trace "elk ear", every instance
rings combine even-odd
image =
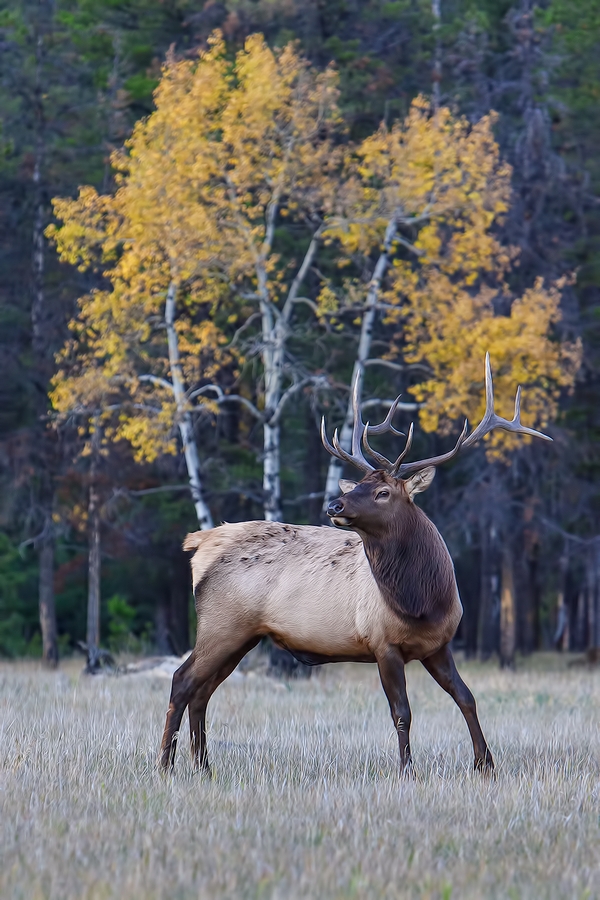
[[[357,486],[357,482],[345,479],[340,479],[338,483],[342,494],[345,494],[351,491]]]
[[[415,474],[404,481],[404,486],[410,499],[415,495],[426,490],[432,482],[436,473],[436,467],[430,466]]]

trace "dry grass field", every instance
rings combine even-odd
[[[471,746],[460,713],[417,663],[407,668],[413,712],[413,748],[417,779],[403,782],[397,775],[397,750],[386,703],[373,666],[329,666],[312,680],[283,685],[261,676],[239,677],[220,687],[209,708],[209,747],[215,775],[211,783],[192,774],[185,742],[173,777],[164,779],[154,770],[169,692],[169,681],[149,676],[81,678],[74,663],[51,675],[30,664],[0,666],[0,898],[70,900],[85,898],[208,898],[445,898],[600,898],[600,673],[549,662],[541,658],[514,674],[472,664],[460,668],[477,695],[482,723],[498,764],[498,780],[489,782],[471,772]]]

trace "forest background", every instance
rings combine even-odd
[[[600,645],[600,540],[598,479],[600,282],[597,142],[600,134],[600,1],[496,2],[301,0],[15,2],[0,4],[0,488],[0,654],[41,655],[50,666],[81,639],[123,649],[182,653],[190,645],[193,617],[187,560],[180,548],[185,532],[217,522],[266,517],[319,524],[325,497],[340,474],[321,446],[318,421],[343,427],[353,372],[363,373],[363,407],[379,422],[401,392],[396,428],[417,421],[414,455],[430,456],[451,447],[466,414],[475,423],[482,410],[484,351],[491,350],[500,414],[509,415],[516,383],[523,382],[526,422],[550,432],[554,444],[514,443],[477,448],[441,472],[422,502],[451,546],[466,614],[456,640],[468,652],[514,664],[515,653],[550,647],[595,652]],[[394,459],[402,439],[387,438],[377,445]]]

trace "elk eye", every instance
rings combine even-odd
[[[377,495],[376,499],[385,498],[385,497],[389,497],[389,491],[387,490],[381,490]]]

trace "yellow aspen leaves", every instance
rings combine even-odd
[[[137,124],[124,150],[113,155],[117,190],[103,197],[90,187],[82,187],[77,198],[53,201],[58,224],[47,229],[63,261],[98,272],[98,288],[81,297],[70,340],[61,353],[51,397],[57,411],[86,410],[104,416],[104,435],[129,441],[140,460],[175,450],[174,427],[182,406],[174,404],[164,318],[167,289],[176,285],[176,336],[188,410],[215,412],[214,392],[190,397],[198,383],[218,382],[221,371],[238,372],[247,352],[232,338],[240,328],[263,338],[262,367],[271,351],[261,329],[285,313],[294,295],[293,281],[301,262],[277,245],[276,228],[310,224],[341,269],[356,259],[377,260],[390,222],[396,225],[388,272],[377,302],[393,336],[389,358],[417,364],[430,374],[411,387],[424,429],[446,429],[462,415],[475,420],[481,412],[484,354],[491,353],[499,413],[509,415],[517,383],[524,384],[524,422],[540,428],[556,415],[559,393],[572,386],[580,359],[580,345],[557,339],[561,286],[537,283],[520,298],[511,298],[506,275],[519,254],[499,240],[497,229],[510,205],[510,167],[501,160],[493,134],[493,113],[474,125],[442,108],[433,115],[425,98],[416,98],[405,121],[383,127],[354,147],[331,139],[343,127],[337,105],[337,77],[332,68],[317,73],[290,45],[278,52],[269,48],[260,34],[251,36],[233,59],[228,55],[222,36],[217,32],[197,59],[167,59],[155,96],[155,111]],[[338,330],[354,326],[336,315],[341,308],[361,309],[358,282],[347,278],[348,294],[324,280],[317,297],[302,298],[315,313],[315,329],[327,319]],[[505,438],[494,435],[491,446]]]
[[[101,196],[91,187],[82,187],[76,200],[56,199],[53,207],[60,224],[47,229],[63,261],[98,272],[105,285],[81,298],[70,341],[61,354],[51,396],[56,409],[64,413],[73,409],[101,411],[105,421],[104,435],[129,441],[139,459],[153,459],[158,452],[172,452],[176,410],[169,387],[170,374],[164,320],[165,299],[169,285],[177,285],[176,336],[187,397],[198,382],[214,382],[225,365],[233,375],[243,360],[242,350],[229,345],[232,327],[255,314],[258,294],[274,307],[290,287],[284,283],[288,273],[273,246],[275,213],[284,211],[302,219],[316,215],[335,193],[332,178],[338,156],[327,135],[338,124],[336,74],[330,69],[318,74],[290,45],[278,53],[271,50],[260,35],[252,35],[232,62],[220,33],[213,34],[207,50],[194,59],[167,59],[155,96],[155,112],[137,124],[124,150],[113,155],[117,189],[112,195]],[[188,401],[188,410],[215,411],[214,400],[202,395]]]
[[[580,342],[559,341],[555,328],[560,320],[560,292],[564,284],[544,285],[540,280],[520,298],[512,299],[506,279],[510,266],[519,261],[517,249],[503,245],[496,234],[510,203],[511,168],[501,160],[493,135],[494,113],[474,125],[442,108],[433,114],[424,98],[417,98],[404,122],[384,127],[349,152],[346,162],[348,177],[337,201],[334,234],[343,255],[359,253],[372,258],[381,251],[384,232],[392,218],[398,224],[394,254],[382,300],[384,320],[397,331],[388,358],[400,358],[431,374],[409,390],[421,404],[420,419],[425,430],[449,430],[452,423],[465,414],[475,422],[483,411],[483,358],[490,350],[499,413],[512,416],[512,406],[518,383],[524,386],[523,422],[541,428],[556,416],[559,392],[572,387],[581,360]],[[515,439],[502,433],[490,436],[490,448],[511,446]]]

